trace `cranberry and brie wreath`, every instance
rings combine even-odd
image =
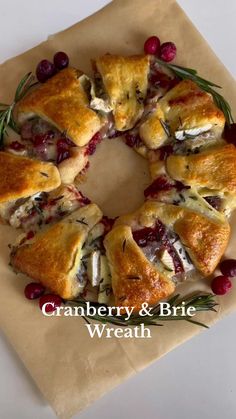
[[[57,182],[47,186],[48,176],[43,176],[45,184],[29,188],[17,195],[14,182],[9,186],[10,196],[6,198],[0,189],[0,198],[4,205],[10,201],[4,217],[12,226],[23,228],[26,232],[13,247],[11,253],[11,263],[14,269],[24,273],[64,299],[74,299],[79,298],[108,305],[132,306],[138,311],[143,302],[153,305],[170,296],[180,281],[212,275],[229,242],[230,228],[227,217],[236,205],[236,148],[221,137],[226,123],[232,121],[229,104],[212,88],[218,86],[199,77],[195,70],[167,64],[174,57],[174,46],[167,42],[160,51],[162,61],[149,51],[150,45],[145,45],[146,54],[126,57],[108,54],[93,60],[94,77],[90,78],[79,70],[68,67],[56,74],[52,66],[50,77],[44,78],[40,65],[37,70],[38,79],[43,83],[33,88],[17,102],[15,112],[19,133],[4,136],[4,151],[0,154],[19,162],[23,159],[33,165],[51,166],[57,175]],[[115,138],[123,135],[124,142],[148,160],[153,181],[144,192],[145,201],[141,208],[133,213],[111,220],[104,216],[99,208],[80,193],[74,183],[76,176],[88,166],[88,156],[94,153],[97,145],[104,138]],[[32,176],[30,186],[38,184]]]

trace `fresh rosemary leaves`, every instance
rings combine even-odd
[[[3,137],[7,127],[8,126],[14,130],[14,131],[18,132],[18,129],[14,119],[13,111],[16,104],[18,102],[25,96],[28,91],[35,83],[33,83],[34,79],[34,75],[30,72],[25,75],[20,82],[16,90],[14,98],[14,101],[9,105],[2,103],[0,103],[0,146],[3,140]]]
[[[173,64],[166,63],[159,59],[156,59],[159,64],[164,67],[170,70],[178,77],[183,80],[187,79],[191,80],[197,84],[201,89],[211,94],[218,108],[221,109],[225,116],[227,124],[233,123],[234,121],[229,103],[225,100],[223,96],[217,92],[214,88],[222,88],[214,83],[199,76],[196,70],[194,69],[184,67]]]

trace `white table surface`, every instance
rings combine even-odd
[[[175,350],[98,401],[85,411],[73,419],[118,419],[122,417],[140,419],[147,417],[158,419],[234,419],[236,415],[236,335],[235,331],[236,313],[222,321],[208,331],[201,334]],[[28,0],[1,0],[0,63],[12,56],[16,55],[46,39],[48,35],[59,31],[84,18],[109,2],[105,0],[42,0],[38,1]],[[0,419],[52,419],[56,416],[45,401],[14,351],[2,335],[0,341]],[[209,43],[234,76],[236,75],[236,50],[235,46],[236,4],[235,0],[179,0],[180,4]]]

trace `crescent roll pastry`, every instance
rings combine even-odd
[[[147,201],[143,206],[132,214],[119,217],[114,226],[125,225],[129,225],[134,232],[141,229],[147,228],[147,232],[152,238],[150,228],[154,228],[156,236],[156,243],[161,242],[164,246],[174,262],[175,272],[180,262],[182,266],[182,272],[193,269],[193,264],[205,277],[213,273],[225,250],[229,240],[230,230],[229,224],[224,217],[211,216],[211,218],[200,212],[185,207],[153,201]],[[153,255],[153,251],[145,249],[148,245],[148,237],[147,244],[139,241],[142,246],[142,250],[148,253],[150,258],[154,261],[156,256]],[[166,255],[161,255],[160,260],[163,265],[170,267]],[[152,248],[155,247],[155,241],[152,241]],[[181,273],[181,268],[177,270]],[[158,250],[158,243],[156,247]]]
[[[165,119],[164,114],[161,107],[157,106],[155,110],[148,115],[147,119],[140,125],[139,132],[141,138],[146,146],[150,149],[155,149],[159,147],[165,143],[168,138],[168,136],[164,128]]]
[[[147,93],[149,66],[149,56],[133,56],[125,57],[107,54],[95,60],[96,73],[95,74],[95,88],[98,97],[106,98],[109,105],[108,110],[112,110],[115,123],[115,128],[119,131],[124,131],[133,128],[135,124],[141,116],[144,108],[143,103]],[[104,107],[100,110],[106,110]]]
[[[110,265],[112,280],[112,287],[115,298],[115,304],[118,306],[130,306],[134,307],[136,311],[142,307],[142,303],[146,302],[150,305],[154,305],[162,299],[167,297],[174,292],[175,287],[174,283],[147,259],[140,248],[133,239],[131,227],[127,225],[118,225],[109,232],[105,239],[106,254]]]
[[[199,88],[197,84],[189,80],[183,80],[165,94],[164,97],[157,102],[156,106],[140,127],[139,132],[142,139],[151,149],[158,148],[164,143],[165,139],[162,129],[165,124],[165,130],[169,136],[173,136],[179,141],[191,139],[193,142],[195,138],[203,135],[205,141],[210,137],[219,138],[222,134],[225,123],[225,118],[223,113],[215,104],[212,96]]]
[[[63,298],[68,299],[76,297],[79,293],[81,289],[79,274],[81,268],[82,248],[88,235],[91,230],[102,218],[102,214],[99,208],[95,204],[91,204],[77,210],[67,217],[58,223],[51,226],[48,229],[38,233],[31,239],[14,248],[11,255],[11,262],[13,267],[17,270],[42,283],[43,285]]]
[[[57,221],[79,208],[90,203],[89,199],[83,196],[73,184],[62,185],[58,188],[48,193],[44,192],[36,194],[24,200],[17,200],[11,208],[9,212],[8,223],[15,228],[21,228],[26,232],[30,232],[30,234],[42,228],[47,225]]]
[[[228,207],[229,210],[235,208],[236,204],[236,148],[231,143],[220,147],[211,148],[197,154],[183,155],[172,155],[166,158],[166,168],[169,175],[174,179],[195,188],[203,196],[209,197],[214,196],[224,200],[224,207]]]
[[[192,154],[184,156],[182,155],[172,155],[167,158],[166,163],[167,171],[171,177],[188,185],[198,187],[206,187],[210,189],[222,191],[236,194],[236,149],[234,145],[228,143],[228,145],[207,150],[197,154]]]
[[[47,192],[52,190],[59,186],[61,182],[58,170],[52,163],[45,163],[23,157],[19,157],[9,153],[0,152],[0,203],[27,197],[39,192],[43,191]]]
[[[86,86],[84,74],[79,70],[72,68],[66,68],[58,73],[38,88],[32,91],[28,94],[19,102],[17,110],[17,118],[20,126],[27,120],[37,116],[45,120],[57,128],[59,131],[64,132],[71,141],[78,146],[84,146],[90,141],[94,134],[100,130],[102,123],[98,115],[93,110],[89,108],[89,100],[86,91]]]

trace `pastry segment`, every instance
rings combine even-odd
[[[0,185],[0,201],[1,203],[27,197],[42,191],[48,192],[58,187],[61,183],[60,175],[57,168],[51,163],[42,162],[23,157],[16,156],[10,153],[0,152],[0,176],[1,180]]]
[[[58,223],[51,226],[47,229],[35,235],[32,239],[13,249],[11,256],[11,261],[13,268],[40,282],[45,286],[63,298],[68,299],[76,297],[80,291],[80,283],[77,274],[79,271],[82,255],[82,247],[92,227],[99,222],[102,217],[100,209],[93,203],[77,210],[67,217]]]
[[[203,135],[206,142],[209,137],[220,138],[225,124],[225,118],[223,113],[215,104],[211,95],[200,89],[197,84],[189,80],[183,80],[170,90],[158,101],[150,114],[140,126],[139,131],[141,137],[147,146],[151,145],[151,149],[159,148],[164,142],[164,135],[159,122],[163,121],[162,126],[165,123],[169,132],[169,136],[173,136],[178,141],[184,141],[190,139],[194,139]]]
[[[27,120],[37,116],[45,120],[50,123],[62,132],[66,133],[66,136],[78,146],[84,146],[90,141],[94,134],[100,130],[102,123],[98,115],[93,110],[89,108],[89,101],[84,83],[84,78],[82,72],[73,68],[68,68],[61,71],[45,83],[25,96],[19,103],[17,107],[17,120],[21,125]]]
[[[167,171],[172,178],[180,181],[188,185],[198,187],[196,188],[204,187],[215,190],[236,194],[236,149],[234,145],[229,144],[222,147],[211,148],[197,154],[183,155],[172,155],[167,158],[166,163]]]
[[[146,302],[150,305],[154,305],[162,299],[167,297],[174,292],[175,286],[173,282],[153,265],[145,256],[142,251],[133,239],[131,227],[127,225],[118,225],[106,236],[105,241],[106,253],[110,266],[112,278],[112,285],[116,306],[127,306],[134,307],[136,312],[142,307],[142,303]]]
[[[168,229],[177,234],[196,268],[205,276],[209,276],[213,272],[223,255],[229,240],[230,230],[228,222],[223,218],[211,218],[199,212],[180,206],[153,201],[148,201],[139,209],[131,214],[119,217],[114,225],[129,225],[134,231],[138,228],[145,227],[152,227],[158,219]]]
[[[197,154],[183,155],[171,155],[166,160],[166,169],[168,174],[174,179],[180,181],[184,184],[193,187],[203,196],[209,198],[209,202],[213,202],[211,197],[215,197],[222,200],[221,210],[225,211],[226,215],[236,207],[236,147],[230,143],[223,146],[207,149]]]
[[[95,87],[99,79],[99,90],[102,83],[104,91],[101,95],[107,95],[108,102],[112,110],[115,123],[115,128],[120,131],[124,131],[133,128],[135,124],[141,116],[144,109],[144,102],[147,92],[148,85],[149,61],[149,56],[133,56],[125,57],[107,54],[95,60],[96,73],[95,74]],[[104,107],[100,110],[104,111]]]

